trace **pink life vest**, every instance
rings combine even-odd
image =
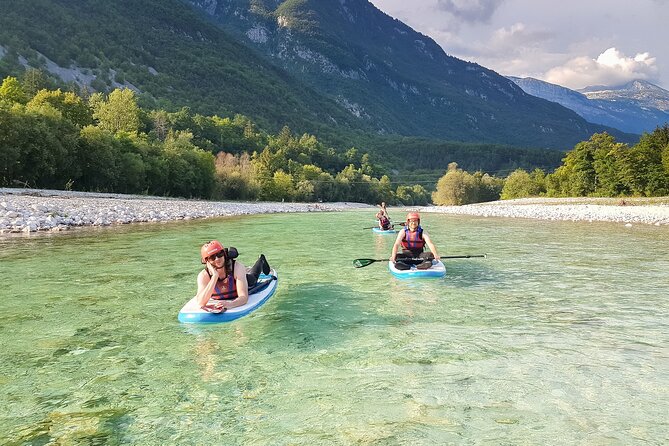
[[[211,298],[217,300],[230,300],[234,299],[238,297],[236,286],[236,281],[234,277],[234,266],[235,262],[231,260],[231,266],[230,270],[226,269],[227,277],[218,280],[214,288]],[[210,273],[206,270],[208,275]]]
[[[417,230],[413,232],[409,231],[409,228],[405,227],[404,230],[405,235],[401,243],[403,248],[414,251],[415,250],[424,250],[425,242],[422,235],[423,231],[419,225]]]

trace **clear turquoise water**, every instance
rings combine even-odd
[[[382,262],[355,270],[350,263],[356,257],[387,258],[393,238],[358,229],[374,224],[372,211],[344,213],[273,215],[74,231],[65,234],[0,239],[0,444],[137,444],[341,445],[542,444],[616,445],[668,443],[669,380],[669,233],[665,227],[595,223],[569,223],[425,215],[423,222],[443,255],[488,253],[489,258],[447,261],[447,278],[418,281],[395,280]],[[262,251],[280,274],[279,290],[266,305],[251,315],[230,324],[202,327],[180,325],[175,318],[182,304],[194,294],[200,244],[213,237],[237,247],[247,265]]]

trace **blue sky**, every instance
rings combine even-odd
[[[478,63],[503,75],[529,76],[575,89],[591,85],[619,85],[633,79],[644,79],[669,90],[669,0],[425,0],[370,0],[377,8],[435,40],[448,54],[461,59]]]

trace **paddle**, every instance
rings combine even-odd
[[[388,262],[390,259],[354,259],[353,262],[354,267],[357,268],[365,267],[373,263],[378,262]],[[439,257],[439,259],[451,259],[474,258],[485,258],[488,256],[485,254],[481,255],[465,255],[443,256]],[[424,260],[426,259],[414,258],[406,258],[402,260]]]
[[[399,225],[404,226],[407,224],[404,222],[400,222],[402,223],[393,223],[392,222],[391,227],[397,226]],[[364,230],[378,228],[378,226],[373,226],[375,227],[371,227],[361,228]]]

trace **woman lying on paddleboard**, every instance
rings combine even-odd
[[[230,308],[238,307],[247,303],[249,287],[255,285],[260,275],[270,273],[270,267],[262,253],[251,269],[247,273],[247,268],[240,262],[235,260],[238,251],[234,248],[225,249],[218,240],[213,240],[203,245],[201,249],[201,260],[205,267],[199,274],[197,279],[198,287],[196,298],[201,308],[214,312],[222,312]],[[222,301],[212,304],[207,304],[211,299]]]

